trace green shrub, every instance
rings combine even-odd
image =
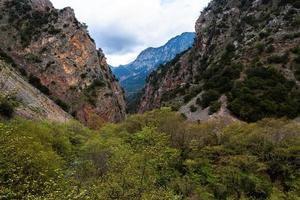
[[[17,66],[13,59],[8,55],[0,48],[0,59],[2,59],[7,63],[12,65],[13,67],[17,67]]]
[[[70,106],[66,103],[60,99],[56,99],[55,102],[57,105],[61,107],[64,111],[69,112],[70,108]]]
[[[229,109],[237,116],[243,120],[250,122],[252,122],[268,117],[280,117],[287,116],[291,118],[297,117],[300,112],[300,99],[298,96],[298,91],[295,87],[294,89],[295,83],[287,80],[281,74],[274,69],[270,68],[258,67],[248,69],[247,74],[247,78],[243,81],[237,82],[231,93],[232,94],[229,101]]]
[[[294,63],[295,62],[299,64],[300,64],[300,55],[299,55],[294,59]]]
[[[268,45],[266,49],[266,52],[269,53],[273,53],[275,51],[275,47],[272,45]]]
[[[44,86],[41,82],[39,78],[33,75],[30,75],[29,79],[29,83],[31,84],[39,90],[46,95],[50,95],[50,89],[49,91],[48,87]]]
[[[300,55],[300,45],[298,46],[297,46],[291,50],[292,52],[293,53],[299,55]]]
[[[255,47],[257,50],[257,51],[259,54],[263,52],[265,48],[265,44],[261,43],[257,43],[255,46]]]
[[[192,112],[196,112],[198,109],[195,105],[191,105],[190,108],[191,113]]]
[[[201,97],[201,101],[199,102],[198,102],[202,108],[206,108],[211,105],[211,103],[219,99],[220,97],[220,93],[218,91],[214,90],[209,90],[205,92],[204,92]]]
[[[221,107],[221,102],[220,101],[216,101],[212,103],[209,108],[209,115],[211,115],[219,111]]]
[[[268,63],[274,63],[278,64],[282,63],[285,64],[289,61],[288,60],[289,57],[287,53],[286,54],[280,55],[273,55],[268,58]]]
[[[8,118],[12,118],[14,113],[15,108],[18,106],[18,103],[15,98],[9,95],[6,95],[0,94],[0,115],[3,117]]]

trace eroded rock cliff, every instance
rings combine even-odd
[[[69,115],[51,100],[37,89],[35,88],[26,81],[23,78],[16,70],[11,67],[11,65],[1,60],[0,61],[0,87],[1,95],[6,96],[10,96],[15,99],[17,103],[12,114],[14,114],[31,119],[46,119],[50,121],[64,122],[70,120],[72,117]]]
[[[97,50],[94,41],[90,36],[85,25],[78,22],[71,7],[60,10],[55,9],[49,0],[2,0],[0,3],[0,41],[1,55],[11,60],[13,64],[23,75],[30,83],[39,89],[53,100],[64,109],[85,124],[92,118],[96,116],[105,121],[109,121],[114,122],[122,120],[125,116],[126,107],[123,92],[108,66],[104,55],[101,50]]]

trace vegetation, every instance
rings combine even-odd
[[[210,115],[215,113],[219,111],[221,107],[221,105],[222,105],[220,101],[216,101],[214,102],[213,102],[209,109],[209,113]]]
[[[289,81],[281,74],[273,68],[255,67],[250,69],[246,71],[247,77],[244,81],[237,82],[235,86],[232,90],[229,100],[229,109],[236,115],[243,120],[250,122],[254,122],[267,117],[280,117],[287,116],[291,118],[297,117],[300,111],[300,105],[299,90],[293,81]]]
[[[218,91],[213,90],[209,90],[207,91],[202,94],[200,102],[198,100],[199,105],[203,107],[201,108],[206,108],[213,102],[219,99],[220,95],[218,92]]]
[[[278,64],[283,63],[283,64],[287,63],[288,59],[288,54],[285,54],[281,55],[273,55],[268,58],[268,62],[271,63],[280,63]]]
[[[96,79],[85,89],[84,93],[86,97],[87,97],[89,102],[94,105],[96,104],[97,92],[98,89],[101,88],[105,87],[106,85],[103,79],[99,78],[97,79]]]
[[[211,200],[240,199],[251,200],[266,199],[270,200],[281,199],[298,200],[300,193],[300,126],[288,120],[266,120],[253,124],[239,123],[230,123],[223,121],[216,121],[200,124],[192,124],[185,122],[183,118],[168,109],[164,108],[141,115],[133,115],[121,124],[113,125],[107,125],[99,131],[92,131],[75,122],[70,122],[66,124],[57,124],[16,119],[10,121],[0,122],[0,195],[2,199],[92,199],[107,200],[118,199],[167,200],[196,199]]]
[[[8,95],[0,94],[0,117],[9,118],[11,118],[13,116],[15,108],[17,107],[19,103],[17,101],[12,95]]]
[[[50,9],[46,12],[38,11],[34,11],[27,0],[14,0],[5,2],[7,10],[9,11],[9,22],[20,32],[21,42],[23,47],[27,47],[35,36],[41,34],[42,30],[53,21],[58,14],[54,9],[50,13]],[[56,34],[60,32],[60,30],[55,29],[52,24],[48,27],[46,27],[49,34]]]
[[[70,108],[70,106],[65,102],[60,99],[56,99],[54,100],[57,105],[61,107],[64,111],[69,112]]]
[[[190,108],[191,113],[192,112],[196,112],[198,109],[195,105],[191,105]]]
[[[48,87],[44,86],[41,82],[41,80],[37,77],[33,75],[30,75],[29,79],[29,83],[31,84],[39,90],[46,95],[50,95],[50,89],[49,91]]]

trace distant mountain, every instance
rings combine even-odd
[[[136,60],[129,64],[120,66],[112,69],[113,73],[117,76],[120,81],[121,86],[126,90],[126,96],[130,99],[138,93],[144,86],[146,77],[160,65],[164,64],[173,59],[174,59],[177,54],[179,54],[193,46],[195,35],[195,33],[190,32],[186,32],[169,40],[164,46],[156,48],[148,48],[140,53]]]

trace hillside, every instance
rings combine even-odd
[[[144,86],[146,77],[160,65],[165,63],[173,59],[178,54],[192,47],[194,40],[195,34],[187,32],[175,37],[171,39],[164,45],[160,47],[156,48],[148,48],[140,53],[136,59],[136,60],[127,65],[120,65],[122,66],[112,68],[113,72],[119,80],[121,85],[124,89],[127,97],[130,102]]]
[[[300,115],[300,97],[299,93],[300,69],[300,8],[299,1],[277,0],[260,0],[256,1],[250,0],[239,1],[233,0],[225,0],[219,1],[215,0],[203,11],[196,23],[196,37],[194,47],[179,57],[158,69],[149,76],[140,102],[139,111],[142,112],[163,106],[171,106],[174,110],[178,110],[194,121],[227,115],[235,117],[250,122],[256,121],[266,117],[284,117],[294,118]]]
[[[18,72],[13,69],[11,65],[5,62],[0,60],[0,115],[7,117],[13,117],[15,114],[19,116],[25,117],[31,119],[46,119],[49,121],[64,122],[70,120],[72,116],[70,116],[51,100],[37,89],[35,88],[26,81],[23,78]]]
[[[49,0],[2,0],[0,3],[0,42],[1,57],[10,61],[16,70],[20,71],[24,79],[37,88],[53,100],[64,109],[82,122],[86,124],[94,120],[116,122],[124,119],[126,107],[123,92],[108,66],[104,55],[101,50],[97,50],[94,41],[90,36],[85,25],[78,22],[71,7],[60,10],[55,9]]]

